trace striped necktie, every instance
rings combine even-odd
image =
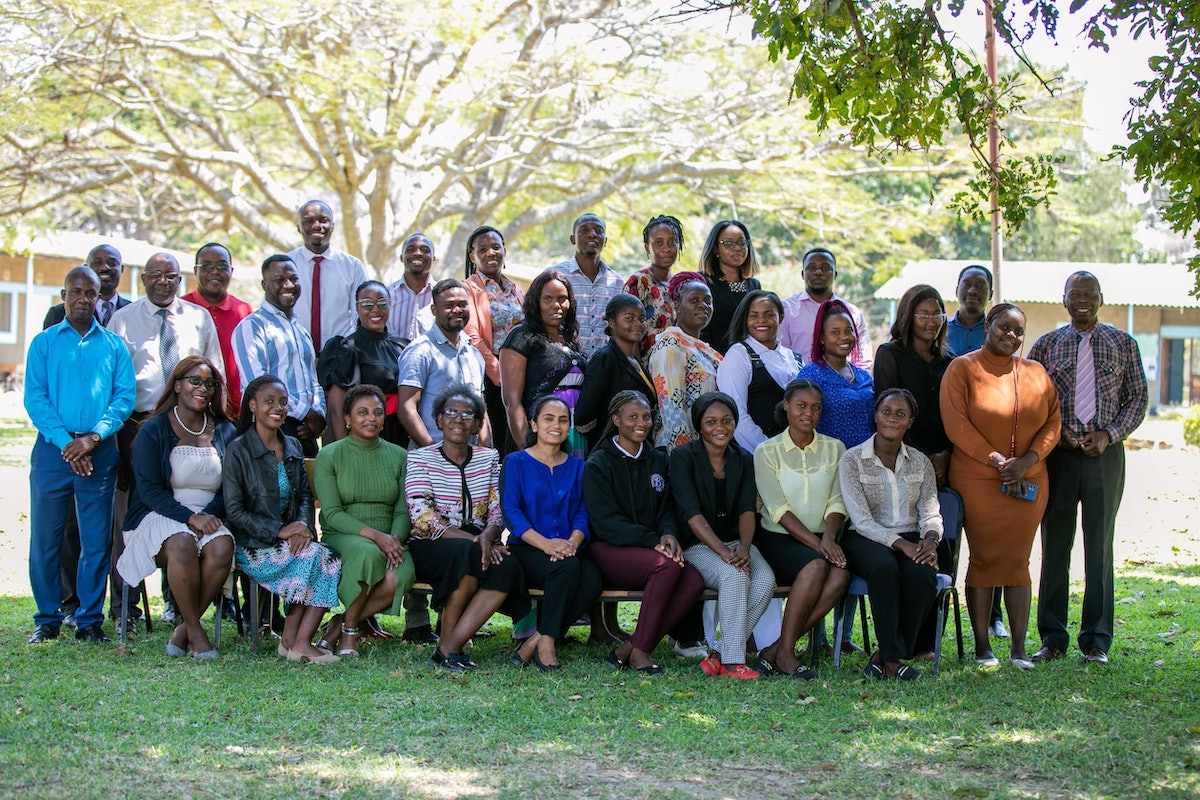
[[[169,381],[172,373],[179,360],[178,346],[174,328],[168,323],[169,309],[162,308],[155,312],[161,318],[159,337],[159,353],[164,382]]]
[[[1074,399],[1075,416],[1086,429],[1096,416],[1096,399],[1094,357],[1092,345],[1092,331],[1081,333],[1077,353]]]

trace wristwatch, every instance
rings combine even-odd
[[[92,440],[94,444],[99,444],[101,441],[101,437],[98,433],[94,432],[90,432],[86,435]]]

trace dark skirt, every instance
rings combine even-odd
[[[821,553],[786,534],[782,534],[760,528],[755,537],[754,543],[775,574],[777,583],[782,586],[789,586],[794,582],[801,571],[812,561],[825,559]]]
[[[478,589],[508,593],[500,611],[514,620],[522,618],[531,608],[523,571],[519,562],[510,555],[499,564],[489,566],[486,571],[482,569],[482,550],[479,544],[470,540],[444,537],[436,539],[408,539],[408,545],[412,554],[417,580],[433,586],[431,605],[440,611],[448,596],[456,590],[464,577],[470,576],[478,580]]]

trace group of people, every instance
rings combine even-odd
[[[1145,380],[1133,339],[1096,319],[1103,301],[1095,277],[1078,272],[1063,291],[1072,325],[1043,337],[1023,360],[1024,315],[1009,303],[988,309],[992,275],[982,266],[963,270],[954,319],[933,287],[915,286],[901,298],[889,340],[873,354],[863,312],[835,294],[836,256],[816,247],[802,258],[805,290],[785,301],[760,286],[750,231],[736,219],[713,225],[695,271],[674,272],[685,238],[677,218],[654,216],[642,231],[649,266],[623,280],[602,258],[607,228],[598,216],[585,213],[573,225],[574,256],[536,276],[525,293],[506,275],[503,233],[483,226],[468,237],[464,279],[431,280],[436,254],[430,238],[416,233],[403,243],[404,276],[390,286],[368,279],[360,261],[331,247],[334,219],[328,205],[312,200],[297,212],[303,246],[262,263],[263,304],[256,311],[227,293],[233,267],[228,249],[210,242],[196,253],[196,291],[179,298],[180,267],[168,253],[151,257],[142,275],[145,297],[131,304],[118,296],[121,255],[105,244],[66,276],[62,299],[29,349],[25,403],[39,434],[33,451],[30,573],[37,609],[31,644],[54,638],[70,623],[81,640],[108,641],[102,627],[106,576],[135,585],[160,568],[178,624],[165,649],[169,656],[218,657],[199,619],[238,568],[286,604],[278,651],[290,660],[324,664],[356,656],[361,637],[381,635],[374,615],[405,615],[405,639],[435,643],[430,660],[447,671],[475,670],[466,645],[497,611],[514,619],[513,665],[559,670],[557,646],[576,621],[590,615],[594,639],[620,630],[595,602],[605,587],[643,592],[633,634],[615,637],[607,666],[661,675],[653,653],[663,639],[708,640],[700,666],[708,675],[816,677],[796,656],[797,642],[840,604],[853,573],[867,580],[878,646],[865,667],[869,677],[914,680],[933,649],[936,572],[955,562],[939,511],[938,491],[948,486],[962,494],[971,558],[965,582],[979,665],[997,665],[988,637],[993,588],[1003,587],[1013,636],[1010,659],[1024,670],[1066,652],[1066,573],[1078,504],[1083,502],[1088,588],[1079,645],[1090,661],[1105,661],[1112,637],[1111,532],[1123,478],[1122,442],[1146,412]],[[1031,606],[1029,555],[1039,521],[1045,550],[1038,621],[1043,647],[1028,659],[1023,646]],[[718,596],[706,626],[697,601],[707,588]],[[432,585],[431,599],[410,591],[417,580]],[[437,634],[429,623],[428,604],[440,611]]]

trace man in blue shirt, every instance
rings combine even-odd
[[[983,343],[985,334],[984,318],[993,293],[993,277],[990,270],[980,265],[968,265],[959,274],[955,294],[960,307],[947,322],[947,344],[955,355],[962,355],[979,349]]]
[[[66,319],[37,335],[31,343],[26,364],[25,408],[38,432],[31,458],[31,510],[30,579],[37,608],[35,630],[28,640],[32,645],[58,636],[63,619],[60,562],[63,529],[68,512],[74,511],[80,532],[81,549],[76,578],[79,608],[75,615],[77,639],[98,643],[111,641],[102,631],[103,603],[108,574],[116,472],[119,459],[114,435],[133,411],[136,387],[132,361],[122,340],[101,326],[94,315],[101,282],[93,270],[82,265],[68,272],[62,293]]]

